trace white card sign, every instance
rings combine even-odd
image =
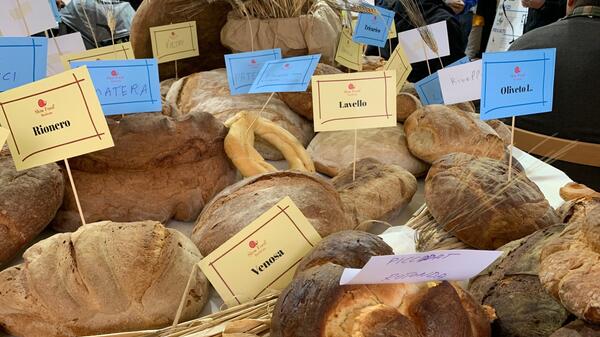
[[[410,62],[414,63],[438,57],[438,54],[434,53],[425,43],[421,37],[418,29],[413,29],[408,31],[400,32],[398,35],[399,42],[402,46]],[[434,24],[428,25],[433,37],[437,42],[439,57],[442,57],[450,55],[450,51],[446,21],[442,21]]]
[[[482,60],[477,60],[477,61],[438,70],[438,75],[444,103],[447,105],[475,100],[481,98],[482,75]]]
[[[362,284],[418,283],[422,282],[446,280],[466,280],[480,273],[502,255],[503,251],[467,250],[441,250],[419,253],[372,257],[362,269],[345,268],[340,281],[340,285]]]
[[[71,34],[59,36],[49,39],[48,44],[48,53],[47,76],[51,76],[57,74],[66,70],[64,64],[61,60],[61,55],[79,53],[86,50],[81,34],[77,32]]]
[[[511,43],[521,36],[523,34],[523,30],[528,14],[528,9],[522,5],[521,0],[504,0],[498,2],[498,5],[495,18],[487,45],[486,52],[494,52],[507,51]]]
[[[5,36],[28,36],[56,27],[56,21],[48,0],[8,0],[2,2],[2,8],[0,11],[0,35]]]

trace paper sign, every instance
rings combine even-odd
[[[114,146],[113,142],[87,68],[82,67],[7,91],[0,94],[0,126],[10,129],[11,135],[8,140],[12,156],[18,171]]]
[[[48,0],[11,0],[2,2],[2,8],[0,11],[0,35],[5,36],[28,36],[56,27],[56,22]]]
[[[0,127],[0,149],[2,148],[10,132],[8,131],[10,130]]]
[[[336,54],[335,61],[344,66],[350,69],[358,71],[362,71],[363,51],[363,46],[357,43],[352,40],[351,30],[347,28],[343,28],[340,37]]]
[[[509,49],[511,43],[521,36],[528,16],[528,8],[524,7],[521,0],[504,0],[498,2],[496,14],[487,44],[486,52],[505,51]],[[481,41],[482,45],[486,43],[486,41]]]
[[[481,119],[486,120],[547,112],[552,110],[553,100],[554,76],[556,52],[556,48],[545,49],[514,51],[499,53],[483,53],[483,78],[481,98]]]
[[[163,26],[151,27],[150,30],[153,54],[159,63],[168,62],[198,56],[199,54],[197,33],[196,26],[196,21],[190,21],[181,23],[167,25]]]
[[[362,269],[345,269],[340,280],[340,285],[355,284],[380,284],[403,283],[415,283],[446,280],[467,280],[478,274],[490,265],[504,253],[500,251],[469,250],[441,250],[419,253],[385,256],[373,256]]]
[[[318,64],[321,54],[287,58],[285,59],[265,62],[258,75],[251,87],[248,93],[292,92],[299,92],[306,91],[311,78]]]
[[[288,196],[243,229],[200,262],[201,269],[227,305],[239,304],[256,298],[273,289],[282,290],[291,282],[297,266],[301,259],[321,240],[320,236]]]
[[[438,104],[442,104],[444,103],[439,80],[439,75],[437,71],[436,73],[430,75],[415,83],[415,88],[423,105]],[[465,57],[449,65],[447,68],[452,67],[457,65],[469,63],[469,57]]]
[[[476,61],[438,70],[439,79],[444,105],[452,104],[470,101],[480,99],[481,95],[482,71],[482,63],[481,59]]]
[[[62,22],[62,18],[59,11],[58,7],[56,3],[56,0],[46,0],[48,1],[55,19],[56,23],[58,23]]]
[[[357,73],[314,76],[312,80],[313,110],[314,127],[315,131],[329,131],[389,127],[396,126],[397,119],[396,114],[396,71],[389,71],[363,72]]]
[[[123,114],[145,112],[154,112],[161,111],[162,107],[160,95],[160,84],[158,72],[158,65],[155,59],[139,59],[137,60],[95,61],[72,62],[72,67],[78,67],[86,65],[89,71],[98,97],[105,115]]]
[[[278,60],[282,58],[281,49],[278,48],[274,49],[225,55],[225,61],[229,86],[231,95],[247,94],[249,90],[265,62],[273,60]]]
[[[358,17],[358,21],[356,25],[356,28],[352,37],[354,42],[370,45],[374,45],[380,47],[384,47],[386,42],[387,42],[389,30],[393,22],[395,12],[386,9],[381,7],[374,7],[379,11],[379,15],[375,15],[366,13],[360,13]]]
[[[5,91],[46,77],[46,66],[48,42],[47,38],[31,37],[0,37],[0,92]]]
[[[417,28],[403,32],[400,32],[398,36],[399,41],[407,55],[408,59],[412,63],[423,61],[427,59],[438,58],[438,54],[434,53],[423,40]],[[430,31],[437,44],[439,57],[450,55],[450,51],[446,21],[442,21],[434,24],[428,25]]]
[[[394,50],[391,56],[384,66],[384,70],[396,70],[396,93],[400,92],[405,82],[409,75],[412,70],[412,67],[409,61],[400,44],[399,43]]]
[[[64,54],[60,57],[66,70],[71,68],[70,62],[75,61],[84,61],[107,60],[122,60],[135,59],[132,47],[130,42],[119,44],[93,49],[78,53]]]
[[[65,67],[61,60],[61,55],[67,54],[80,53],[86,50],[81,34],[78,32],[70,34],[58,36],[48,40],[48,55],[47,76],[52,76],[71,68],[70,67],[66,68]]]
[[[398,38],[397,37],[397,33],[396,26],[394,19],[392,19],[392,21],[388,34],[388,39]]]

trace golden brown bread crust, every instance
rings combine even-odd
[[[385,65],[386,61],[385,59],[379,56],[363,56],[363,60],[362,69],[363,72],[369,71],[382,70],[379,68],[381,68]]]
[[[459,152],[488,157],[500,160],[505,157],[505,149],[503,141],[494,129],[481,120],[474,118],[472,113],[440,105],[428,105],[412,113],[406,120],[404,124],[409,150],[417,157],[429,163],[434,161],[449,153]]]
[[[435,162],[429,172],[425,184],[425,199],[429,210],[438,223],[468,245],[481,249],[495,249],[507,243],[559,222],[557,215],[537,186],[525,176],[518,166],[513,167],[512,176],[509,184],[507,174],[508,168],[506,162],[483,157],[479,158],[465,153],[452,153]]]
[[[570,200],[582,198],[600,198],[600,193],[590,188],[583,184],[579,184],[574,182],[571,182],[560,188],[560,195],[562,199],[567,201]]]
[[[548,337],[600,337],[600,325],[594,325],[588,324],[580,320],[575,320],[555,332]]]
[[[398,93],[396,98],[397,108],[397,122],[404,122],[411,114],[417,110],[422,108],[422,104],[418,98],[412,94],[403,92]]]
[[[328,263],[332,263],[347,268],[362,268],[372,256],[389,255],[393,255],[393,249],[386,244],[379,236],[365,232],[353,230],[348,230],[335,233],[321,240],[300,262],[296,271],[296,275],[305,270]]]
[[[282,92],[278,93],[279,97],[295,112],[311,121],[313,120],[312,97],[312,88],[310,84],[305,92]],[[315,70],[314,75],[329,75],[342,73],[342,71],[332,66],[320,62]]]
[[[197,219],[192,235],[192,239],[204,256],[210,253],[285,197],[289,196],[319,233],[323,237],[339,231],[350,229],[354,227],[352,222],[343,211],[340,196],[330,183],[315,175],[294,171],[280,171],[247,178],[235,184],[228,187],[212,199]]]
[[[417,329],[416,325],[407,317],[400,313],[396,308],[380,304],[363,309],[355,321],[353,329],[352,337],[423,337]]]
[[[549,293],[563,304],[567,310],[584,320],[594,324],[600,324],[600,201],[596,199],[582,199],[572,204],[573,210],[569,218],[567,226],[563,232],[544,247],[541,254],[540,277],[541,282]]]
[[[503,142],[505,146],[509,146],[511,142],[511,132],[507,125],[502,122],[498,120],[490,120],[486,121],[486,123],[493,128],[495,132],[499,135]],[[475,115],[474,118],[479,118],[479,115]]]

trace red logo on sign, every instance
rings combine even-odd
[[[47,104],[47,102],[42,99],[39,99],[38,102],[38,106],[41,108],[45,107]]]
[[[286,65],[285,63],[283,67],[286,69],[290,68],[290,64],[288,63],[286,63]]]
[[[258,62],[254,59],[251,59],[250,63],[252,64],[256,64]]]
[[[356,88],[355,87],[351,82],[349,85],[348,83],[348,89],[352,90]]]
[[[517,74],[519,74],[521,71],[520,67],[518,66],[517,65],[514,69],[514,73]]]
[[[118,74],[119,73],[115,70],[112,70],[111,73],[112,76],[117,76]]]
[[[248,243],[250,248],[254,249],[258,244],[259,243],[253,240],[252,241],[248,241],[250,242]]]

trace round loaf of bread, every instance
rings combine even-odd
[[[332,179],[332,183],[340,194],[346,213],[358,224],[371,220],[393,221],[409,203],[417,190],[417,179],[409,172],[398,165],[383,164],[373,158],[366,158],[356,162],[355,173],[353,163]]]
[[[405,121],[404,128],[411,153],[422,160],[431,163],[449,153],[460,152],[497,159],[502,159],[505,155],[505,149],[502,138],[486,123],[474,117],[472,113],[440,105],[428,105],[412,113]]]
[[[535,183],[529,180],[518,165],[514,165],[510,181],[508,177],[508,164],[503,161],[461,153],[452,153],[433,163],[425,182],[425,199],[429,210],[437,222],[448,231],[470,246],[480,249],[496,249],[509,242],[526,236],[540,229],[560,222],[557,215]]]
[[[410,93],[401,92],[396,95],[397,111],[397,122],[403,122],[414,112],[422,108],[422,104],[418,98]]]
[[[314,136],[312,124],[291,110],[279,97],[275,96],[269,100],[270,94],[230,95],[229,86],[225,69],[216,69],[216,70],[198,73],[182,78],[173,84],[165,99],[183,113],[206,112],[210,113],[223,123],[235,116],[241,111],[260,112],[262,117],[271,121],[290,132],[305,148]],[[255,147],[266,160],[283,160],[281,153],[267,142],[257,137]]]
[[[53,219],[63,200],[64,186],[64,180],[59,167],[55,164],[48,164],[17,172],[8,149],[0,147],[0,266],[6,263],[28,243],[38,235]]]
[[[412,155],[407,146],[406,138],[402,125],[394,127],[378,128],[358,130],[357,135],[357,150],[356,159],[373,158],[382,163],[400,166],[415,176],[422,176],[430,166]],[[342,170],[351,165],[354,159],[354,130],[349,130],[342,131],[322,132],[317,134],[311,142],[307,149],[315,164],[316,170],[320,173],[333,177],[339,174]]]
[[[237,173],[224,151],[224,141],[227,131],[223,124],[208,113],[198,112],[172,117],[167,115],[169,111],[167,104],[162,112],[125,115],[122,119],[107,119],[115,145],[114,147],[69,159],[70,164],[85,218],[89,223],[108,219],[124,222],[150,220],[165,222],[172,218],[182,221],[193,221],[212,197],[225,187],[235,182]],[[80,225],[76,202],[69,185],[64,202],[53,227],[60,231],[75,231]]]
[[[200,71],[210,70],[224,66],[223,55],[228,54],[229,50],[221,44],[220,33],[227,20],[227,15],[232,8],[229,2],[225,1],[197,0],[193,1],[183,0],[154,0],[150,1],[143,1],[137,10],[131,25],[130,39],[136,58],[152,58],[153,56],[150,28],[160,26],[191,21],[195,21],[197,37],[196,48],[200,45],[199,56],[177,60],[177,72],[180,77]],[[176,74],[175,62],[164,62],[159,65],[160,79],[174,78]]]
[[[35,337],[66,337],[99,334],[164,327],[172,323],[177,312],[189,277],[193,276],[190,289],[181,316],[181,321],[197,317],[208,299],[208,281],[200,271],[191,276],[193,267],[202,257],[192,242],[180,232],[166,228],[157,222],[145,221],[133,223],[100,222],[84,226],[73,233],[57,234],[32,246],[24,254],[24,263],[0,272],[0,323],[11,335]]]
[[[600,199],[581,199],[572,204],[572,210],[568,219],[567,227],[559,236],[546,244],[541,253],[540,280],[547,291],[577,317],[593,324],[600,324]]]
[[[202,254],[206,256],[288,195],[321,236],[325,237],[336,232],[353,228],[355,224],[344,213],[340,196],[330,183],[315,175],[294,171],[282,171],[250,177],[226,188],[209,203],[197,219],[192,235],[192,239]]]
[[[588,324],[580,320],[576,320],[559,329],[548,337],[600,337],[600,325],[594,325]]]
[[[296,113],[312,121],[313,119],[312,96],[312,87],[310,82],[308,88],[305,92],[282,92],[278,93],[279,97]],[[332,66],[320,62],[315,70],[314,75],[323,75],[340,74],[342,71]]]

